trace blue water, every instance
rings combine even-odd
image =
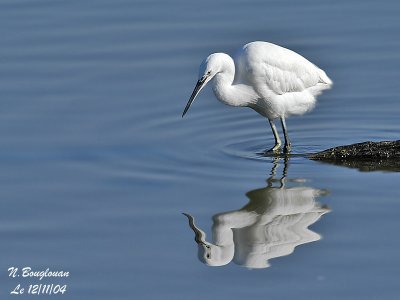
[[[334,146],[370,140],[399,140],[400,44],[400,4],[396,1],[228,1],[116,1],[4,0],[0,2],[0,139],[0,299],[8,299],[14,287],[40,283],[67,284],[67,292],[58,298],[69,299],[238,299],[244,298],[299,299],[398,299],[400,268],[399,245],[400,173],[368,172],[310,161],[300,155],[291,157],[287,163],[286,178],[291,185],[327,191],[317,202],[331,209],[309,228],[323,237],[320,241],[299,245],[291,255],[271,259],[269,268],[253,270],[232,262],[220,267],[207,267],[197,259],[197,244],[182,211],[192,214],[199,226],[211,237],[212,215],[238,210],[248,203],[247,192],[267,187],[266,181],[277,168],[275,178],[283,178],[284,160],[258,157],[256,153],[273,145],[273,137],[267,122],[251,110],[224,106],[214,99],[211,89],[205,88],[183,120],[181,114],[197,79],[197,68],[204,57],[213,52],[233,53],[241,45],[254,40],[266,40],[297,51],[325,70],[335,83],[334,88],[320,96],[316,110],[304,116],[291,118],[287,121],[294,154],[310,153]],[[36,270],[62,270],[70,272],[69,278],[11,278],[7,269],[13,266],[20,268],[28,266]]]

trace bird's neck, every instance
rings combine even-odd
[[[229,59],[224,62],[222,70],[214,76],[213,81],[213,91],[217,99],[225,104],[232,106],[248,106],[251,101],[255,96],[254,92],[249,86],[242,84],[234,84],[235,70],[235,66],[233,61],[228,55]]]

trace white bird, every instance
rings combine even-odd
[[[228,264],[232,261],[239,265],[251,268],[266,268],[270,259],[291,254],[298,245],[304,244],[320,240],[321,236],[308,228],[312,224],[316,222],[321,216],[330,211],[327,207],[316,202],[316,197],[325,195],[326,191],[303,186],[286,188],[267,186],[269,187],[251,191],[247,195],[251,201],[241,209],[217,214],[213,216],[212,235],[212,242],[207,241],[205,232],[195,224],[193,216],[183,213],[189,219],[189,224],[195,235],[195,240],[198,245],[198,259],[209,266],[220,266]]]
[[[183,112],[182,117],[184,116],[200,91],[209,81],[213,79],[213,91],[217,99],[228,105],[235,106],[249,107],[268,119],[275,138],[275,145],[268,151],[277,151],[282,144],[273,120],[280,117],[285,140],[285,151],[289,151],[291,146],[286,125],[285,118],[291,115],[300,115],[309,111],[315,106],[316,98],[322,91],[331,87],[332,82],[325,72],[299,54],[290,50],[268,42],[257,41],[246,44],[236,52],[234,59],[224,53],[212,53],[200,64],[198,81]]]

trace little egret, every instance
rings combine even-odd
[[[277,151],[281,146],[281,141],[274,123],[274,119],[280,118],[285,140],[285,151],[289,151],[291,146],[286,125],[285,118],[291,115],[301,115],[311,110],[315,106],[316,98],[322,91],[331,87],[332,82],[325,72],[300,55],[290,50],[274,44],[266,42],[256,41],[247,44],[237,51],[234,59],[224,53],[214,53],[208,56],[201,64],[199,70],[199,79],[182,114],[184,116],[200,91],[213,78],[213,91],[217,99],[228,105],[235,106],[249,107],[268,119],[275,139],[275,145],[268,151]]]

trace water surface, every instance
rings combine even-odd
[[[12,266],[66,270],[70,272],[65,299],[200,299],[209,298],[230,299],[252,298],[307,299],[397,299],[400,260],[397,254],[400,245],[398,212],[400,208],[399,172],[367,172],[310,161],[302,156],[292,156],[286,164],[284,160],[257,156],[258,152],[271,147],[273,139],[268,123],[251,110],[224,106],[215,100],[210,89],[204,89],[185,118],[181,120],[181,113],[197,79],[197,68],[203,58],[215,51],[232,53],[241,45],[254,40],[267,40],[297,51],[325,70],[335,83],[334,88],[321,96],[314,112],[287,120],[294,154],[304,154],[355,142],[399,139],[399,79],[400,62],[399,21],[400,5],[395,1],[345,1],[207,1],[41,1],[9,0],[0,3],[1,64],[0,149],[0,254],[0,297],[5,300],[19,281],[8,277],[7,269]],[[292,254],[268,260],[270,267],[256,270],[230,263],[222,267],[208,267],[197,260],[197,247],[182,211],[195,215],[197,225],[211,237],[212,215],[241,209],[249,201],[244,194],[267,187],[266,180],[275,172],[278,179],[286,166],[286,177],[300,186],[328,192],[317,201],[332,210],[310,226],[310,230],[321,236],[320,240],[299,245]],[[21,280],[21,284],[38,283],[34,280]]]

